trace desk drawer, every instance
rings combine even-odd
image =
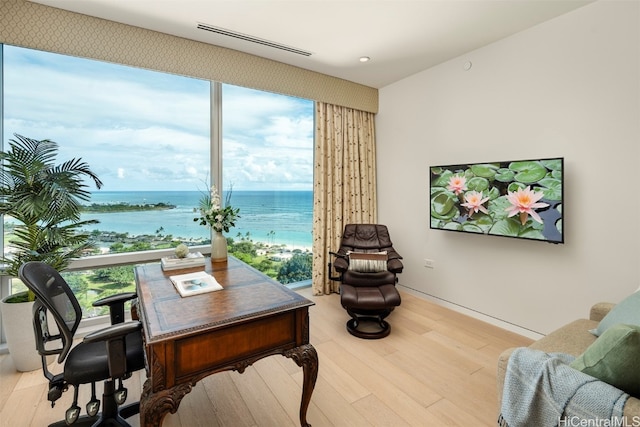
[[[175,376],[178,383],[180,378],[219,368],[227,368],[234,362],[248,359],[261,353],[289,345],[296,346],[296,322],[295,311],[292,311],[231,326],[176,340],[174,344],[175,357],[174,362]]]

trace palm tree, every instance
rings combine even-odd
[[[43,261],[60,271],[67,267],[71,259],[81,256],[84,252],[94,247],[89,241],[89,234],[80,231],[84,226],[97,223],[96,219],[80,221],[81,202],[90,200],[91,193],[83,180],[87,178],[95,184],[98,189],[103,185],[99,178],[90,169],[88,164],[80,159],[74,158],[56,166],[55,162],[58,151],[58,143],[46,139],[39,141],[15,134],[15,140],[9,140],[9,150],[0,153],[0,160],[3,164],[0,170],[0,214],[11,217],[18,222],[14,230],[14,238],[9,241],[15,251],[7,256],[0,257],[0,262],[5,263],[4,273],[16,277],[19,268],[25,261],[36,260]]]

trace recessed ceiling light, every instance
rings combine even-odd
[[[363,56],[359,58],[359,61],[362,62],[366,62],[370,61],[370,57],[364,56]]]

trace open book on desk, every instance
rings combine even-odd
[[[197,272],[171,276],[170,279],[182,297],[185,297],[220,290],[224,288],[218,283],[214,277],[204,271],[199,271]]]

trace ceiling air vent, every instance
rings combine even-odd
[[[311,52],[306,51],[267,40],[261,39],[244,34],[235,32],[225,29],[219,27],[215,27],[207,24],[198,23],[196,28],[203,30],[238,39],[286,51],[305,56],[312,56]]]

